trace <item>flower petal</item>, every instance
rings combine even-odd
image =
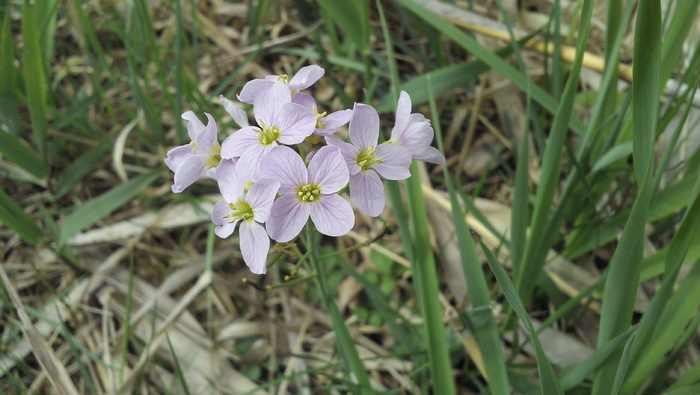
[[[391,137],[394,138],[394,132],[404,130],[407,126],[410,113],[412,106],[410,96],[405,91],[401,91],[397,106],[395,118],[395,125],[393,129]]]
[[[421,114],[411,114],[409,121],[405,129],[396,134],[396,136],[392,133],[392,140],[396,141],[401,145],[408,149],[411,154],[413,155],[417,154],[431,144],[434,136],[434,131],[429,121]]]
[[[223,95],[218,95],[223,105],[225,110],[234,120],[241,128],[250,126],[249,125],[248,117],[246,113],[239,105],[232,101],[228,99]]]
[[[216,178],[220,191],[227,203],[234,203],[243,198],[245,185],[238,173],[236,165],[230,160],[222,160],[216,171]]]
[[[359,210],[373,217],[379,216],[383,212],[385,205],[385,200],[383,183],[377,173],[371,170],[369,171],[364,171],[350,177],[350,196],[352,201]]]
[[[211,148],[215,143],[218,144],[217,134],[218,132],[218,128],[216,122],[213,117],[209,113],[205,113],[208,119],[208,123],[206,127],[201,131],[194,141],[196,145],[197,155],[203,158],[207,158],[210,154]]]
[[[377,145],[380,125],[377,111],[371,106],[359,103],[355,103],[353,110],[353,115],[349,125],[349,133],[352,143],[357,147],[361,149]]]
[[[186,144],[174,148],[168,151],[166,155],[165,162],[168,167],[171,171],[175,172],[180,165],[181,165],[183,161],[192,156],[197,156],[194,152],[194,147],[190,144]]]
[[[245,200],[253,208],[254,214],[254,220],[260,223],[264,223],[266,221],[280,185],[278,181],[268,178],[262,178],[252,184],[246,196]]]
[[[217,225],[215,229],[215,234],[221,238],[226,238],[230,236],[234,231],[239,219],[231,222],[224,218],[225,215],[229,214],[232,210],[228,207],[228,203],[224,200],[220,200],[214,207],[211,214],[211,218],[213,223]]]
[[[263,79],[254,79],[245,84],[240,93],[237,97],[239,101],[249,104],[254,104],[257,96],[263,91],[272,85],[274,81]]]
[[[293,192],[296,187],[308,183],[308,175],[307,170],[300,156],[295,151],[288,147],[284,146],[276,146],[269,151],[260,163],[259,174],[259,178],[270,178],[280,181],[280,186],[279,193],[284,194]]]
[[[294,76],[290,81],[288,86],[290,90],[300,90],[305,89],[312,85],[317,81],[324,75],[325,71],[324,69],[317,65],[310,65],[300,69]]]
[[[311,204],[311,218],[319,232],[328,236],[339,237],[347,234],[353,228],[355,221],[355,216],[350,203],[340,196],[336,194],[324,195],[317,203]]]
[[[318,185],[321,187],[320,193],[325,195],[337,192],[347,185],[350,177],[347,165],[339,148],[334,146],[324,146],[316,152],[309,164],[308,169],[309,181]]]
[[[256,96],[255,103],[253,108],[255,117],[258,124],[261,128],[272,125],[277,126],[280,121],[282,107],[286,104],[291,103],[291,94],[287,86],[280,82],[275,82],[267,88],[262,91]]]
[[[354,175],[361,171],[361,167],[357,163],[357,157],[360,153],[360,149],[351,144],[344,142],[337,138],[329,136],[325,138],[327,145],[335,146],[339,148],[344,159],[348,167],[350,175]]]
[[[263,156],[265,156],[277,143],[273,141],[272,145],[259,145],[252,147],[244,154],[240,157],[236,165],[237,170],[240,177],[244,182],[255,182],[259,177],[259,165]]]
[[[281,133],[278,139],[279,142],[286,145],[300,144],[307,137],[312,134],[315,129],[316,123],[316,118],[311,111],[298,104],[290,103],[285,105],[281,108],[279,117],[274,125],[280,129]]]
[[[175,172],[174,179],[174,184],[171,189],[175,193],[180,193],[195,182],[197,181],[200,176],[204,173],[206,166],[198,156],[193,155],[182,162]]]
[[[251,127],[241,129],[227,137],[221,144],[221,157],[224,159],[238,158],[255,146],[260,146],[261,144],[259,136],[259,129]]]
[[[181,117],[188,121],[187,130],[191,141],[195,141],[200,132],[205,128],[204,124],[202,123],[193,111],[188,111],[183,113]]]
[[[334,134],[339,128],[343,126],[349,122],[353,115],[353,111],[349,109],[344,110],[340,110],[332,113],[322,118],[321,118],[320,122],[324,125],[323,129],[316,128],[314,133],[320,136],[328,136]]]
[[[292,103],[298,104],[309,110],[311,112],[313,112],[313,108],[317,104],[311,95],[305,93],[299,92],[294,94],[292,98]]]
[[[294,194],[286,194],[277,199],[273,204],[266,224],[268,232],[271,238],[279,242],[287,242],[291,240],[299,234],[309,218],[310,210],[310,204],[303,204],[299,202]]]
[[[375,158],[382,159],[382,163],[375,164],[372,168],[376,171],[383,177],[390,180],[402,180],[410,177],[410,172],[408,168],[411,164],[412,160],[410,153],[403,147],[399,145],[387,143],[382,143],[376,149]]]
[[[270,244],[270,240],[264,228],[259,224],[253,221],[244,221],[241,225],[239,232],[240,236],[240,250],[247,265],[254,274],[262,274],[266,273],[266,262]]]
[[[419,154],[414,156],[415,159],[439,165],[444,165],[446,161],[445,157],[439,150],[432,146],[428,146]]]

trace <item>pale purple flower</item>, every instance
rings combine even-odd
[[[293,97],[292,101],[303,106],[313,113],[316,118],[316,127],[313,134],[324,137],[334,134],[341,127],[348,123],[352,117],[352,110],[348,109],[344,110],[340,110],[327,115],[327,112],[319,113],[315,100],[309,95],[305,93],[296,93]]]
[[[258,165],[262,156],[280,143],[286,145],[299,144],[312,134],[316,123],[314,115],[298,104],[293,103],[289,89],[282,83],[274,82],[271,86],[260,94],[254,105],[253,111],[259,127],[249,126],[243,128],[229,136],[222,144],[221,155],[223,159],[239,158],[237,166],[240,175],[248,181],[254,181],[257,176]]]
[[[291,79],[286,75],[270,75],[263,79],[254,79],[245,84],[238,96],[239,100],[244,103],[254,104],[258,95],[268,88],[275,82],[280,82],[287,85],[292,94],[300,90],[308,88],[321,78],[325,73],[324,69],[316,65],[312,65],[301,68]]]
[[[221,95],[219,97],[225,110],[234,120],[241,128],[249,126],[248,117],[245,111],[236,103],[228,99],[225,96]]]
[[[246,263],[252,272],[256,274],[264,274],[266,270],[266,260],[269,250],[270,240],[266,231],[261,224],[267,220],[280,183],[274,179],[262,178],[253,183],[247,190],[245,180],[239,176],[235,165],[225,159],[217,169],[217,181],[224,200],[219,201],[214,207],[211,215],[212,221],[216,224],[215,233],[222,238],[227,238],[234,232],[236,225],[240,223],[239,231],[240,245],[241,252]]]
[[[383,184],[379,176],[391,180],[400,180],[408,178],[410,174],[408,169],[412,161],[410,153],[402,146],[395,144],[383,144],[377,145],[380,125],[377,111],[369,105],[355,103],[353,114],[349,127],[349,133],[352,145],[333,137],[326,137],[327,144],[339,147],[349,168],[350,176],[349,188],[352,202],[362,211],[371,216],[375,217],[381,214],[385,206],[385,200]]]
[[[421,113],[415,113],[411,114],[411,100],[409,94],[402,90],[397,107],[395,125],[392,130],[391,137],[387,142],[403,146],[406,148],[414,159],[441,165],[445,165],[445,157],[435,148],[431,146],[434,135],[434,131],[429,121]]]
[[[175,174],[172,189],[173,193],[179,193],[195,182],[208,169],[217,167],[221,160],[221,148],[217,138],[218,129],[215,121],[211,115],[206,113],[209,123],[205,126],[192,111],[187,111],[181,117],[189,122],[187,128],[191,143],[171,149],[166,155],[165,163]]]
[[[299,234],[310,216],[319,232],[325,235],[337,237],[347,234],[354,225],[355,220],[352,208],[346,200],[336,193],[348,184],[349,175],[347,166],[338,148],[329,146],[322,147],[312,158],[307,168],[299,155],[289,147],[279,146],[271,149],[262,162],[260,168],[260,175],[278,180],[281,184],[278,192],[282,195],[274,202],[267,222],[267,230],[271,238],[279,242],[288,242]]]

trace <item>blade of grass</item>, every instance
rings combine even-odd
[[[166,337],[171,355],[174,363],[177,374],[178,380],[180,382],[183,391],[185,395],[189,395],[191,394],[185,377],[184,372],[179,362],[179,360],[175,352],[169,335],[166,334]]]
[[[85,176],[94,170],[98,162],[104,159],[107,152],[111,149],[112,138],[105,138],[101,144],[93,148],[72,162],[58,177],[56,184],[56,191],[54,195],[54,199],[59,199],[72,189],[72,187]]]
[[[563,394],[564,393],[560,383],[545,353],[532,323],[519,296],[507,274],[488,247],[479,239],[479,243],[491,270],[502,289],[505,296],[512,308],[523,324],[528,332],[535,349],[538,370],[541,383],[541,393],[546,395]]]
[[[22,207],[15,202],[1,187],[0,189],[0,222],[17,233],[25,241],[32,244],[37,244],[43,239],[43,233],[32,217],[25,213]]]
[[[616,395],[620,393],[626,374],[628,366],[630,353],[631,348],[635,342],[635,334],[632,334],[626,344],[621,356],[618,368],[614,380],[611,394]]]
[[[473,309],[486,308],[488,312],[483,323],[475,327],[474,335],[479,345],[488,377],[486,377],[491,394],[510,394],[510,388],[499,330],[494,317],[490,309],[491,298],[485,276],[475,248],[475,243],[465,220],[465,214],[460,203],[447,167],[443,167],[443,173],[447,184],[452,210],[452,215],[470,301]],[[429,101],[439,149],[444,152],[440,123],[431,84],[428,89],[430,97]],[[527,153],[527,144],[524,145]],[[523,141],[528,141],[526,136]],[[527,204],[527,195],[525,200]]]
[[[61,236],[58,242],[59,246],[65,245],[69,238],[73,236],[86,227],[91,225],[98,221],[125,203],[138,193],[145,187],[149,185],[160,175],[157,172],[140,175],[125,183],[115,187],[101,195],[77,207],[63,222],[61,229]]]
[[[20,141],[19,137],[11,134],[0,129],[0,152],[4,157],[6,159],[16,164],[25,170],[40,181],[45,175],[45,169],[39,156],[33,151]]]
[[[12,34],[9,3],[8,2],[5,11],[5,16],[2,23],[2,29],[0,33],[0,70],[3,70],[0,74],[0,122],[5,124],[10,134],[17,135],[19,130],[19,118],[16,93],[17,87],[15,77],[17,70],[14,64],[15,54],[15,45]],[[0,146],[4,145],[0,142]]]
[[[642,1],[638,7],[636,26],[644,26],[644,29],[637,29],[635,33],[633,94],[632,105],[634,172],[637,182],[641,187],[639,194],[633,205],[628,221],[608,267],[609,274],[604,292],[599,333],[599,347],[625,331],[630,326],[640,275],[644,241],[644,228],[652,191],[653,144],[657,122],[659,91],[659,73],[661,42],[661,12],[659,0]],[[593,394],[610,394],[615,379],[621,354],[617,352],[598,372],[594,381]]]
[[[22,12],[22,34],[24,46],[23,57],[24,82],[34,137],[43,169],[44,175],[48,168],[48,150],[47,141],[48,125],[47,116],[48,110],[45,73],[42,52],[39,41],[35,10],[35,6],[25,2]]]

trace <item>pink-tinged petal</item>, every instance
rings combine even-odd
[[[241,157],[245,153],[257,146],[261,146],[259,129],[251,127],[241,129],[227,137],[222,143],[221,156],[224,159],[228,159]]]
[[[171,189],[175,193],[180,193],[188,187],[198,180],[198,178],[205,172],[205,165],[199,157],[193,155],[182,162],[175,172],[174,179],[174,184]]]
[[[241,179],[245,182],[255,182],[259,177],[259,165],[263,156],[265,156],[277,144],[273,141],[272,145],[260,145],[252,147],[244,154],[240,157],[236,165],[236,168]]]
[[[259,178],[271,178],[280,182],[279,194],[293,193],[295,188],[308,183],[308,173],[305,165],[299,154],[290,148],[285,146],[278,146],[271,149],[261,161],[259,169]]]
[[[406,129],[399,133],[397,138],[392,137],[392,139],[398,141],[398,143],[408,149],[413,156],[421,151],[431,144],[434,136],[434,131],[429,121],[424,118],[422,114],[411,114],[409,122]]]
[[[202,132],[201,131],[194,141],[195,141],[197,153],[200,157],[206,158],[210,155],[211,147],[216,144],[218,144],[217,134],[218,132],[218,128],[216,123],[213,117],[209,114],[205,113],[208,119],[208,123]]]
[[[212,222],[217,225],[221,226],[228,223],[229,219],[223,217],[232,212],[231,208],[228,206],[228,202],[225,200],[219,200],[214,206],[212,210],[211,217]]]
[[[288,85],[290,90],[300,90],[305,89],[312,85],[321,78],[325,74],[325,70],[319,66],[315,65],[311,65],[302,68],[293,76]]]
[[[240,250],[247,265],[254,274],[262,274],[266,273],[266,263],[269,250],[270,240],[264,228],[260,225],[253,221],[244,221],[239,229],[240,239]]]
[[[360,153],[360,149],[351,144],[342,141],[334,137],[328,137],[325,138],[327,145],[335,146],[339,148],[343,157],[347,164],[350,175],[354,175],[361,171],[361,167],[357,163],[357,157]]]
[[[305,93],[300,92],[295,94],[292,98],[292,103],[298,104],[309,110],[311,112],[313,112],[313,107],[316,106],[316,103],[312,96]]]
[[[254,79],[245,84],[240,93],[237,97],[239,101],[249,104],[254,104],[257,96],[263,91],[272,85],[275,82],[264,79]]]
[[[231,160],[223,160],[217,168],[216,177],[220,191],[226,201],[230,203],[234,203],[243,198],[244,194],[245,183],[239,176],[236,166]]]
[[[283,144],[290,145],[299,144],[312,134],[316,125],[316,118],[311,111],[300,105],[292,103],[282,106],[279,117],[274,125],[280,129],[281,133],[278,141]]]
[[[291,103],[291,94],[287,86],[280,82],[274,82],[270,86],[259,93],[255,100],[254,109],[254,114],[258,125],[262,128],[273,125],[279,127],[278,124],[281,120],[281,113],[282,107],[286,104]]]
[[[428,146],[419,154],[414,156],[415,159],[439,165],[445,165],[446,160],[443,154],[438,150],[434,147]]]
[[[266,223],[267,231],[271,238],[279,242],[287,242],[291,240],[299,234],[309,218],[311,204],[303,204],[298,201],[295,194],[291,193],[282,196],[274,202]]]
[[[246,112],[238,105],[234,102],[228,99],[224,95],[220,95],[219,97],[223,105],[225,110],[234,120],[241,128],[249,126],[248,118]]]
[[[395,118],[395,125],[392,131],[392,139],[394,136],[394,131],[400,131],[405,129],[408,123],[410,113],[412,106],[410,96],[405,91],[401,91],[397,106]]]
[[[223,239],[228,238],[235,230],[235,228],[239,220],[234,221],[236,222],[227,222],[220,226],[215,227],[215,234],[219,237]]]
[[[252,184],[246,196],[245,200],[253,208],[254,214],[254,220],[260,223],[264,223],[267,219],[272,205],[280,185],[278,181],[268,178],[261,178]]]
[[[355,103],[353,111],[353,115],[349,125],[349,133],[351,141],[357,147],[361,149],[377,145],[380,125],[377,111],[371,106],[363,104]]]
[[[310,216],[318,231],[326,236],[339,237],[345,235],[353,228],[355,221],[355,216],[350,203],[340,196],[336,194],[324,195],[317,203],[311,205],[311,211]]]
[[[314,155],[308,167],[309,181],[321,187],[320,193],[325,195],[334,193],[345,187],[348,183],[350,177],[347,165],[339,148],[334,146],[324,146]]]
[[[353,111],[349,109],[334,112],[321,119],[320,122],[324,125],[323,129],[316,128],[314,133],[320,136],[328,136],[334,134],[341,127],[348,123],[352,117]]]
[[[361,172],[351,177],[349,182],[350,188],[350,196],[352,201],[359,210],[373,217],[379,216],[383,212],[385,205],[385,199],[383,183],[377,173],[371,170]]]
[[[187,130],[191,141],[195,141],[200,132],[205,128],[204,124],[202,123],[193,111],[188,111],[183,113],[181,117],[188,121]]]
[[[168,151],[166,155],[165,162],[168,167],[171,171],[175,172],[182,162],[188,158],[196,155],[193,150],[195,148],[190,144],[180,146],[176,147]]]
[[[377,163],[371,168],[375,170],[385,179],[394,180],[402,180],[410,177],[409,165],[410,167],[412,160],[410,153],[403,147],[395,144],[383,143],[376,148],[375,154],[375,158],[382,160],[382,163]]]

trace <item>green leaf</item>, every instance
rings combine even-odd
[[[71,163],[59,177],[58,177],[54,199],[58,199],[64,195],[79,181],[86,175],[91,172],[99,161],[104,159],[106,153],[109,149],[111,143],[110,139],[105,139],[103,143],[87,152]]]
[[[24,144],[23,144],[18,136],[14,136],[0,129],[0,151],[6,159],[16,164],[31,174],[39,179],[43,179],[45,176],[45,169],[39,156]]]
[[[99,196],[79,206],[66,218],[61,227],[61,236],[58,244],[61,246],[65,244],[69,238],[80,232],[83,229],[97,222],[125,203],[138,193],[145,187],[149,185],[158,177],[158,173],[154,172],[141,175],[132,179],[126,183],[122,184]]]
[[[13,230],[24,240],[32,244],[37,244],[43,237],[43,233],[32,217],[25,213],[21,206],[20,206],[6,194],[4,190],[0,188],[0,221]]]
[[[10,12],[8,3],[0,34],[0,71],[0,105],[0,122],[6,125],[10,133],[14,135],[18,135],[19,125],[19,117],[16,99],[16,82],[15,80],[16,68],[14,64],[14,57],[15,45],[11,30]]]
[[[317,0],[318,3],[329,16],[337,23],[340,28],[360,51],[365,52],[369,50],[369,22],[367,18],[363,18],[364,13],[362,8],[366,6],[366,0],[345,0],[341,1],[333,0]]]
[[[520,298],[507,274],[488,247],[480,240],[479,241],[481,248],[485,255],[488,265],[502,289],[505,296],[514,311],[526,328],[533,344],[535,350],[537,365],[541,383],[541,390],[543,395],[564,394],[562,387],[543,349],[534,327]]]

